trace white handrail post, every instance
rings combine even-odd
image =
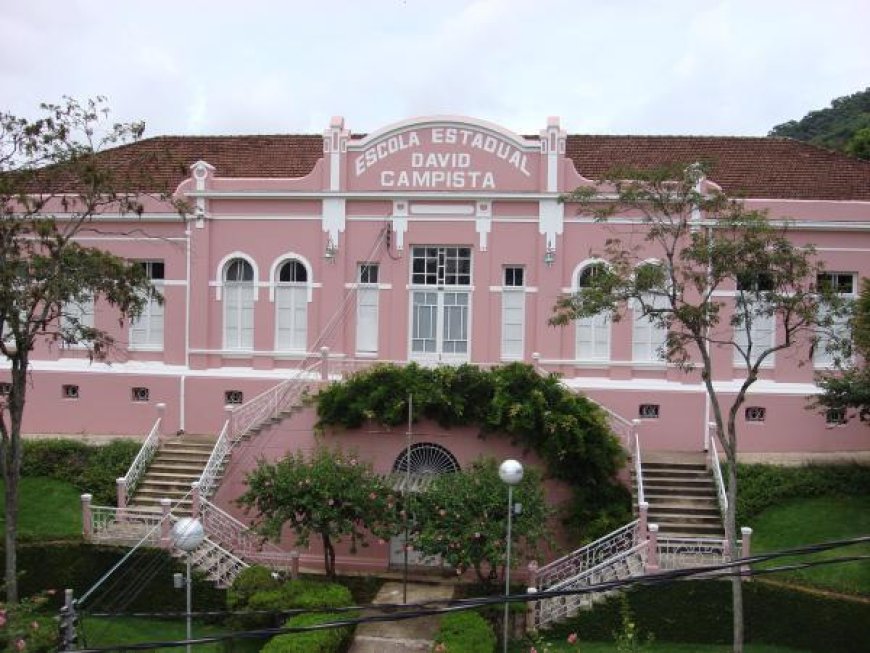
[[[170,518],[171,506],[171,500],[168,498],[161,498],[160,503],[162,516],[161,523],[161,531],[160,544],[162,548],[169,549],[171,548],[171,522]]]
[[[540,362],[541,356],[539,352],[533,352],[531,356],[532,360],[532,364],[536,371],[540,372]]]
[[[750,527],[741,527],[741,533],[742,537],[741,546],[741,557],[745,559],[751,555],[751,537],[754,530]],[[750,575],[750,565],[745,565],[741,567],[741,575]]]
[[[125,477],[118,477],[116,480],[117,506],[118,510],[117,515],[119,521],[123,521],[128,498],[127,493],[127,483]]]
[[[325,346],[320,348],[321,362],[321,368],[320,375],[322,381],[328,381],[329,375],[329,348]]]
[[[163,429],[161,428],[164,420],[166,408],[166,404],[161,402],[156,404],[155,406],[158,418],[157,432],[158,440],[162,437],[162,433]]]
[[[659,528],[658,524],[652,523],[654,524],[649,524],[648,529],[649,534],[646,567],[646,572],[654,572],[659,570],[658,541],[658,534]]]
[[[81,495],[82,514],[83,534],[84,539],[89,539],[93,533],[93,515],[91,507],[92,499],[92,494],[85,493]]]

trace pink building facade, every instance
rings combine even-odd
[[[768,209],[773,219],[793,219],[793,239],[814,245],[845,294],[856,294],[859,278],[870,275],[870,164],[786,139],[751,138],[572,136],[552,118],[537,135],[521,136],[486,122],[454,116],[406,120],[363,137],[350,133],[342,119],[334,119],[322,135],[154,138],[106,155],[121,159],[131,151],[164,148],[184,164],[185,173],[164,172],[193,211],[182,218],[166,203],[153,200],[142,217],[100,219],[98,230],[79,239],[142,263],[166,298],[163,305],[152,304],[138,322],[119,324],[115,313],[99,305],[80,308],[95,325],[113,334],[120,345],[109,364],[90,362],[82,349],[45,346],[34,354],[25,425],[27,433],[145,434],[154,421],[156,403],[166,404],[165,432],[218,433],[226,417],[225,406],[241,403],[282,381],[327,347],[331,364],[416,361],[425,365],[525,361],[562,374],[565,383],[628,419],[640,419],[639,432],[644,449],[698,451],[709,441],[709,409],[701,380],[663,362],[657,350],[665,335],[630,315],[615,324],[599,318],[558,329],[547,324],[557,298],[577,287],[614,229],[632,229],[632,219],[602,226],[559,197],[618,165],[646,166],[707,161],[713,165],[706,183],[745,198],[749,206]],[[814,374],[829,365],[823,354],[808,355],[808,346],[778,354],[751,392],[742,426],[741,450],[758,454],[852,452],[868,449],[866,426],[804,410],[815,390]],[[716,384],[724,393],[737,388],[742,380],[731,351],[716,351]],[[777,324],[769,324],[766,337],[777,338]]]

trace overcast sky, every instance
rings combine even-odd
[[[61,96],[107,95],[117,120],[145,119],[148,135],[185,134],[322,132],[332,115],[343,115],[354,132],[371,131],[397,120],[420,115],[463,114],[494,121],[520,133],[536,132],[554,114],[571,133],[764,135],[774,125],[827,105],[831,99],[870,86],[870,0],[534,0],[323,0],[317,1],[207,0],[0,0],[0,109],[32,117],[39,102],[59,100]]]

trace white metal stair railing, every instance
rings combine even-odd
[[[199,517],[209,538],[241,559],[252,564],[262,564],[274,569],[291,569],[294,556],[272,543],[264,540],[246,525],[214,504],[207,500],[203,499],[200,505]]]
[[[715,481],[717,490],[718,500],[721,515],[724,520],[728,509],[728,499],[721,468],[719,455],[716,443],[716,438],[714,437],[710,441],[711,445],[709,451],[710,463]]]
[[[198,481],[201,495],[206,498],[211,496],[216,488],[221,470],[228,455],[236,444],[249,432],[271,419],[276,419],[299,402],[312,380],[305,375],[319,365],[319,360],[299,370],[297,377],[283,381],[233,410],[223,426],[207,463]]]
[[[161,533],[160,524],[163,518],[162,514],[147,509],[135,508],[118,508],[111,506],[91,506],[91,515],[92,525],[89,540],[96,543],[117,544],[141,543],[153,546],[159,546]]]
[[[632,453],[635,475],[635,485],[637,493],[637,506],[639,507],[646,503],[643,477],[642,460],[642,456],[638,434],[634,432],[634,445]]]
[[[192,566],[200,571],[220,588],[225,588],[230,586],[241,571],[250,565],[206,536],[200,545],[189,554]],[[175,552],[178,557],[185,557],[177,548]]]
[[[648,542],[643,541],[572,577],[538,591],[582,590],[603,583],[620,580],[642,575],[644,571]],[[536,600],[534,604],[534,622],[536,628],[543,628],[573,616],[581,609],[592,605],[597,598],[607,593],[591,591]]]
[[[581,548],[538,569],[536,585],[539,591],[544,591],[578,576],[590,569],[601,565],[627,551],[632,550],[644,542],[639,542],[639,520],[635,520],[616,530]]]
[[[159,438],[161,418],[158,418],[146,438],[124,477],[124,485],[128,497],[132,495],[159,448]]]
[[[726,541],[721,538],[692,538],[665,536],[659,535],[657,541],[657,554],[659,569],[664,570],[673,570],[710,565],[716,565],[730,562],[731,557]]]

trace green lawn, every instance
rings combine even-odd
[[[71,484],[44,477],[21,478],[19,497],[19,537],[21,541],[68,539],[80,537],[82,529],[80,491]],[[5,486],[0,483],[0,500],[5,500]],[[0,518],[0,524],[5,525],[5,512]]]
[[[809,543],[829,541],[870,534],[870,498],[857,496],[853,497],[823,497],[808,499],[794,499],[768,509],[761,513],[753,522],[752,552],[756,553],[797,547]],[[769,578],[845,593],[870,595],[870,561],[860,561],[851,563],[827,565],[774,575]],[[843,556],[870,555],[870,543],[815,554],[812,559],[830,559]],[[798,558],[785,558],[765,564],[771,566],[800,562]]]
[[[79,644],[93,647],[152,642],[159,642],[186,639],[186,625],[183,618],[176,620],[163,620],[127,617],[114,617],[110,618],[87,618],[83,619],[84,641]],[[264,644],[264,640],[239,639],[227,643],[219,642],[197,645],[192,648],[199,653],[256,653]],[[228,630],[220,625],[193,623],[193,637],[219,636]],[[180,652],[183,648],[172,647],[152,650]]]
[[[731,645],[695,644],[660,642],[654,642],[639,649],[644,653],[731,653]],[[617,647],[611,642],[591,642],[581,641],[572,647],[561,638],[551,641],[549,649],[543,649],[549,653],[617,653]],[[746,644],[745,649],[746,653],[805,653],[800,650],[778,646],[757,644]],[[529,653],[530,644],[511,646],[509,650],[513,653]],[[542,649],[538,646],[538,652],[543,653]]]

